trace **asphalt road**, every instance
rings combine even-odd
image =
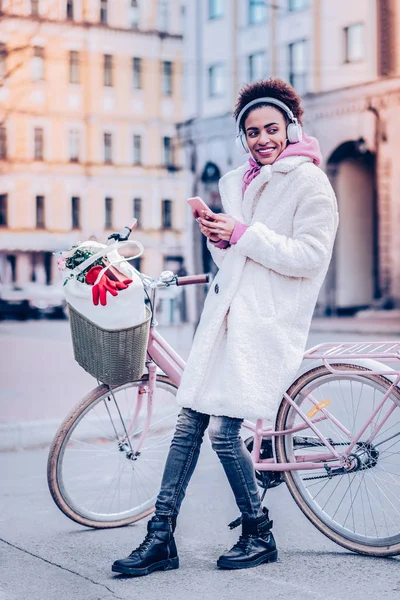
[[[257,598],[313,600],[363,600],[398,599],[400,595],[400,560],[371,558],[352,554],[329,541],[309,523],[294,503],[284,485],[269,491],[266,498],[274,523],[274,530],[280,554],[278,563],[235,572],[219,571],[215,565],[218,556],[237,540],[238,530],[230,531],[227,526],[238,512],[220,464],[206,441],[181,512],[176,537],[181,563],[180,570],[153,574],[146,578],[133,579],[112,575],[110,567],[113,560],[127,555],[144,537],[145,521],[127,528],[104,531],[87,529],[68,520],[55,506],[47,489],[46,476],[47,448],[0,453],[0,600],[98,600],[142,598],[148,600],[215,599],[219,600]],[[2,384],[1,413],[3,422],[12,422],[26,414],[30,419],[49,415],[57,420],[64,416],[75,398],[91,387],[92,380],[72,362],[67,323],[47,322],[26,324],[3,323],[0,332],[2,347],[1,377]],[[309,346],[324,341],[342,339],[365,339],[361,336],[321,333],[310,336]],[[166,332],[173,343],[181,344],[183,354],[187,345],[176,332]]]
[[[144,537],[145,521],[127,528],[104,531],[87,529],[68,520],[54,505],[47,490],[45,475],[47,452],[43,450],[0,454],[1,499],[0,584],[0,598],[7,600],[55,600],[61,597],[65,600],[98,600],[142,598],[149,600],[214,599],[223,600],[255,597],[280,599],[333,600],[398,599],[400,590],[400,561],[396,559],[377,559],[352,554],[330,542],[309,523],[295,505],[284,486],[269,491],[268,505],[275,523],[274,530],[280,553],[278,563],[236,572],[226,572],[216,569],[215,562],[220,553],[236,541],[238,530],[230,532],[227,525],[238,514],[222,469],[210,446],[206,443],[183,505],[176,536],[181,563],[180,570],[153,574],[146,578],[132,579],[113,575],[110,570],[111,561],[128,554]]]

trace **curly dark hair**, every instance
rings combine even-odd
[[[242,109],[250,102],[258,98],[269,97],[280,100],[287,105],[302,126],[302,118],[304,111],[301,105],[301,98],[291,85],[278,78],[270,78],[270,79],[258,81],[245,85],[240,91],[233,115],[236,120]],[[254,108],[252,107],[245,112],[241,120],[240,127],[244,123],[249,113]],[[287,114],[276,106],[275,106],[284,116],[287,121],[288,119]],[[259,106],[268,105],[266,103]]]

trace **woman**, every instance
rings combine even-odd
[[[220,193],[225,214],[216,215],[209,211],[196,216],[213,258],[219,269],[207,297],[177,398],[182,407],[168,456],[154,516],[148,524],[148,532],[143,543],[127,558],[114,562],[113,571],[134,575],[144,575],[156,570],[177,568],[179,564],[173,534],[182,500],[197,462],[204,433],[207,427],[212,446],[221,461],[242,516],[242,534],[231,550],[219,558],[217,566],[228,569],[247,568],[277,559],[277,552],[267,509],[262,509],[251,458],[240,437],[240,428],[244,418],[272,420],[283,393],[294,378],[302,360],[313,310],[330,261],[338,220],[335,196],[326,176],[318,167],[321,157],[317,140],[302,135],[301,124],[303,112],[299,97],[291,86],[277,78],[246,85],[239,94],[234,115],[237,121],[237,142],[251,157],[244,165],[226,174],[220,181]]]

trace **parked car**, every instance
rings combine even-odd
[[[40,318],[44,316],[52,318],[66,318],[66,303],[62,287],[63,286],[54,284],[50,285],[46,285],[37,283],[30,283],[25,286],[26,297],[28,301],[32,318]]]
[[[11,318],[21,320],[25,320],[29,318],[31,311],[30,305],[23,288],[12,284],[8,285],[2,284],[0,286],[0,319]]]
[[[52,318],[66,318],[66,303],[61,285],[45,285],[34,282],[19,286],[12,284],[6,284],[0,285],[0,319],[11,318],[22,320],[30,318],[40,318],[44,316]]]

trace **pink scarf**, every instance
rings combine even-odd
[[[303,134],[303,140],[295,144],[289,144],[281,153],[278,157],[275,162],[290,156],[309,156],[318,167],[321,162],[322,158],[318,140],[314,137]],[[263,165],[259,165],[253,157],[249,157],[249,169],[244,173],[243,178],[242,194],[244,194],[251,181],[257,177]]]
[[[244,173],[243,178],[242,194],[244,194],[248,186],[253,179],[260,173],[261,165],[258,164],[253,157],[250,157],[248,163],[249,161],[249,166],[248,170]]]

